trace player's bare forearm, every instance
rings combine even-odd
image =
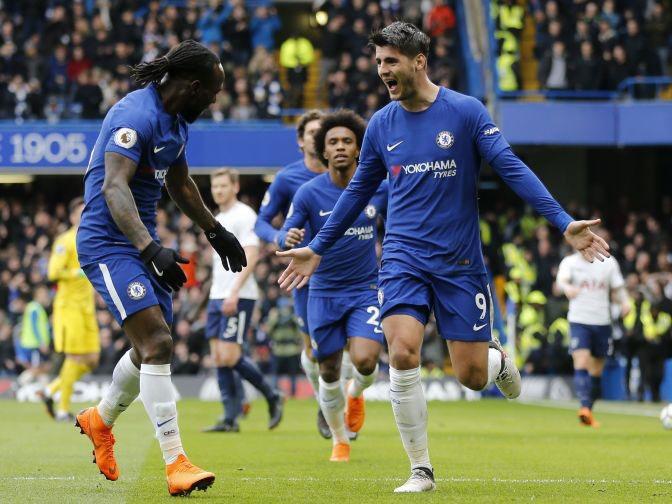
[[[136,163],[130,159],[115,153],[108,152],[105,156],[105,177],[102,190],[112,218],[121,231],[138,250],[143,250],[153,239],[140,218],[133,195],[129,186],[129,182],[133,176],[137,167]]]
[[[232,289],[233,292],[239,292],[242,287],[253,272],[258,261],[259,253],[259,248],[256,246],[245,246],[244,249],[247,261],[247,266],[243,268],[241,272],[237,276]]]
[[[166,176],[166,187],[171,198],[177,205],[183,213],[204,230],[212,229],[216,223],[214,216],[206,206],[196,185],[192,178],[188,174],[188,169],[185,163],[171,167]]]

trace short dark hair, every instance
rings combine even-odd
[[[366,128],[366,123],[363,118],[351,110],[347,109],[342,109],[335,112],[328,114],[322,119],[320,129],[316,132],[314,137],[317,156],[324,165],[328,165],[327,161],[324,156],[326,136],[329,130],[338,127],[345,127],[354,133],[358,148],[361,148]]]
[[[132,67],[130,74],[139,85],[143,87],[151,83],[159,83],[167,73],[170,77],[180,77],[188,79],[195,79],[206,80],[211,77],[213,65],[220,63],[219,57],[209,49],[200,43],[190,39],[183,41],[170,49],[168,53],[149,62],[144,62]]]
[[[307,111],[299,117],[297,124],[297,138],[302,139],[305,132],[305,129],[308,123],[317,120],[321,120],[325,114],[320,110],[316,109],[312,109]]]
[[[69,213],[73,213],[76,208],[83,204],[84,204],[84,198],[80,196],[79,196],[70,201],[70,202],[68,206]]]
[[[430,45],[430,39],[428,35],[423,32],[413,24],[408,22],[396,21],[380,30],[374,31],[369,38],[369,46],[373,47],[378,46],[380,47],[389,46],[396,48],[404,55],[412,58],[421,53],[428,58]]]

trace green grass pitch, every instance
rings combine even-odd
[[[249,418],[243,421],[241,434],[204,434],[199,431],[220,414],[219,404],[187,400],[179,402],[180,426],[184,444],[192,462],[216,473],[217,480],[209,492],[194,492],[190,498],[206,502],[326,502],[586,502],[670,502],[672,498],[671,453],[672,433],[663,430],[655,414],[659,407],[644,408],[638,405],[605,405],[597,410],[603,427],[597,430],[578,426],[574,410],[497,401],[430,403],[430,451],[437,479],[437,492],[421,495],[393,495],[392,490],[408,476],[408,466],[388,403],[368,403],[366,423],[359,439],[353,444],[350,464],[329,463],[330,442],[319,438],[315,426],[316,404],[311,401],[288,401],[285,419],[275,432],[266,431],[266,406],[257,400]],[[111,504],[121,502],[171,502],[165,484],[161,454],[141,404],[136,402],[119,420],[115,428],[117,458],[122,476],[115,482],[107,482],[92,463],[90,442],[69,424],[57,424],[47,418],[39,405],[0,401],[0,502],[78,502]],[[650,416],[636,415],[644,409]]]

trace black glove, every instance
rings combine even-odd
[[[212,246],[220,257],[224,268],[228,271],[229,269],[234,272],[240,272],[243,267],[247,266],[247,262],[245,252],[243,248],[233,234],[225,229],[218,221],[213,229],[205,231],[205,235]]]
[[[188,260],[178,255],[176,251],[162,246],[153,241],[141,252],[140,257],[147,266],[149,270],[155,277],[161,285],[171,290],[176,291],[180,289],[187,279],[184,272],[178,263],[189,264]]]

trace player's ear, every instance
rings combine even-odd
[[[189,85],[190,89],[190,93],[193,97],[194,96],[198,94],[201,88],[201,84],[200,80],[193,80],[195,81],[191,81]]]
[[[415,66],[417,71],[422,70],[427,68],[427,57],[423,54],[418,54],[415,59]]]

